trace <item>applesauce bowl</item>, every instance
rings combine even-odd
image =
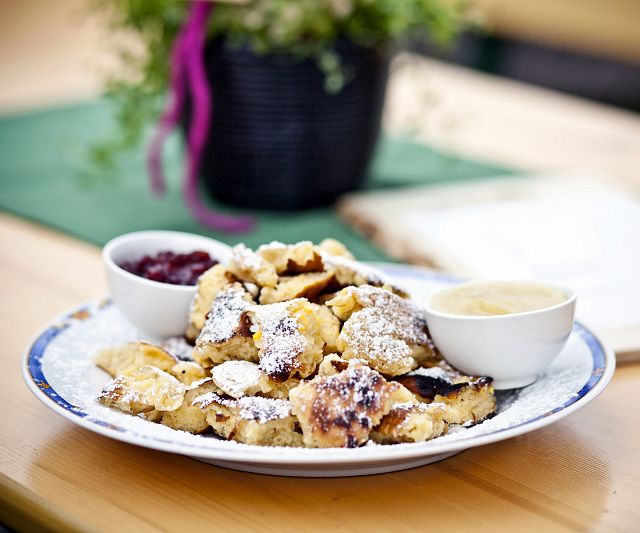
[[[101,251],[106,270],[107,283],[111,297],[115,305],[125,318],[146,335],[158,339],[184,334],[187,325],[190,306],[196,291],[196,286],[178,285],[149,280],[129,272],[118,266],[124,262],[138,259],[145,255],[154,255],[162,251],[169,251],[179,254],[201,250],[207,252],[213,260],[224,263],[230,258],[230,248],[222,242],[199,235],[174,231],[141,231],[121,235],[108,242]]]
[[[434,295],[426,302],[425,309],[429,329],[434,342],[448,362],[461,371],[469,374],[491,376],[494,380],[494,387],[499,390],[523,387],[536,381],[537,377],[562,351],[572,330],[575,315],[576,295],[573,290],[546,283],[535,282],[534,284],[563,292],[565,300],[555,305],[530,311],[495,315],[464,315],[441,311],[432,306]],[[459,286],[471,286],[488,282],[482,281],[466,282]]]

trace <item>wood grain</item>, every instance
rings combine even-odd
[[[119,443],[76,427],[51,412],[31,395],[20,376],[20,358],[30,339],[51,317],[82,301],[105,293],[98,249],[27,222],[0,213],[0,402],[0,522],[17,530],[98,531],[242,530],[287,531],[459,530],[465,528],[477,531],[632,531],[640,520],[640,460],[637,449],[640,438],[640,416],[630,400],[640,385],[640,366],[631,364],[617,370],[611,386],[590,406],[557,424],[528,435],[461,453],[443,462],[403,472],[360,478],[332,479],[279,478],[230,471],[185,458]],[[637,181],[637,128],[623,113],[600,106],[586,108],[580,102],[426,60],[416,72],[409,64],[392,85],[386,113],[387,126],[394,132],[418,129],[418,137],[451,151],[526,168],[567,168],[579,163]],[[101,22],[83,15],[81,0],[57,1],[55,9],[44,9],[45,3],[32,1],[6,4],[0,34],[4,80],[0,87],[0,110],[9,111],[96,95],[99,88],[102,68],[112,64]],[[541,105],[553,99],[556,112],[543,113],[530,104],[532,96]],[[549,128],[558,112],[566,116],[549,133]],[[591,122],[583,129],[580,116]],[[531,17],[523,17],[529,30]]]
[[[640,437],[640,416],[629,402],[630,394],[640,386],[640,366],[630,364],[618,370],[609,388],[587,408],[550,427],[508,441],[466,451],[443,462],[403,472],[358,478],[328,479],[280,478],[226,470],[182,457],[117,442],[76,427],[50,411],[30,394],[20,375],[20,357],[29,340],[48,319],[83,300],[105,294],[99,251],[92,246],[0,213],[0,292],[3,296],[0,318],[1,365],[0,392],[3,408],[0,412],[0,520],[20,530],[33,530],[47,522],[51,529],[115,531],[230,530],[238,531],[385,530],[404,531],[420,529],[449,530],[472,527],[476,531],[535,531],[632,530],[640,519],[640,458],[636,450]]]

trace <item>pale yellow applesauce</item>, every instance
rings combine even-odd
[[[520,313],[542,309],[554,306],[563,302],[567,299],[563,291],[542,284],[515,282],[487,282],[479,283],[465,284],[440,291],[431,298],[430,305],[435,310],[451,314],[474,316],[484,316]]]

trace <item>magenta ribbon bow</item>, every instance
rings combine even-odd
[[[188,89],[193,104],[191,121],[187,137],[185,174],[183,184],[183,195],[188,208],[196,220],[206,226],[221,232],[236,233],[251,231],[255,224],[254,218],[247,216],[230,216],[213,211],[203,204],[198,194],[198,174],[202,153],[208,134],[212,108],[210,91],[203,62],[204,45],[206,38],[206,25],[214,4],[212,1],[196,1],[191,3],[187,18],[173,44],[170,61],[170,96],[165,109],[159,120],[148,150],[147,159],[151,189],[155,195],[160,196],[165,193],[166,185],[162,161],[162,148],[166,139],[180,121],[184,108],[186,93]]]

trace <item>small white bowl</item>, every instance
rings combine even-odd
[[[161,251],[171,251],[177,253],[187,253],[197,250],[207,251],[211,258],[224,263],[230,258],[230,248],[225,244],[210,238],[193,234],[173,231],[141,231],[121,235],[108,242],[102,250],[102,256],[106,269],[107,284],[114,304],[128,320],[145,334],[155,338],[164,338],[183,334],[187,326],[189,309],[196,290],[196,286],[184,286],[152,281],[127,272],[118,265],[127,260],[134,260],[146,255],[154,255]]]
[[[425,310],[429,329],[434,342],[448,362],[461,371],[473,375],[483,375],[493,377],[494,388],[499,390],[523,387],[532,383],[537,379],[537,374],[549,365],[561,352],[572,330],[577,296],[569,289],[549,284],[536,282],[536,284],[550,287],[561,291],[565,294],[566,300],[554,306],[527,312],[500,315],[476,316],[450,314],[431,308],[431,298],[426,302]],[[464,284],[486,283],[486,281],[477,281]]]

